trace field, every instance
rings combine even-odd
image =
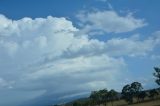
[[[135,103],[129,105],[123,100],[115,101],[113,102],[113,106],[160,106],[160,98],[153,100],[146,100],[142,102],[138,103],[135,102]],[[112,106],[112,103],[111,102],[106,105],[108,106]],[[102,104],[101,106],[103,106]]]
[[[144,102],[142,103],[130,105],[127,106],[160,106],[160,99],[156,99],[158,100]]]
[[[155,96],[150,96],[148,92],[154,91],[152,90],[149,90],[144,92],[147,92],[148,95],[142,98],[140,98],[136,97],[136,96],[132,98],[132,102],[130,102],[130,104],[123,99],[125,98],[120,97],[122,98],[117,98],[112,101],[111,100],[109,101],[99,102],[95,102],[92,98],[92,100],[89,98],[83,98],[76,100],[72,102],[66,103],[68,104],[56,105],[57,106],[160,106],[160,93],[159,93]],[[158,88],[157,90],[159,90]]]

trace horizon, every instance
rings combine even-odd
[[[144,89],[151,89],[157,87],[153,75],[154,67],[160,67],[160,25],[159,21],[160,17],[159,13],[160,7],[160,1],[138,0],[75,0],[66,1],[62,0],[16,0],[12,1],[6,0],[1,0],[0,3],[0,95],[0,105],[7,106],[22,106],[28,104],[34,106],[38,104],[51,103],[55,103],[69,100],[73,98],[77,98],[84,97],[92,91],[106,88],[109,89],[114,89],[121,92],[123,86],[129,83],[136,81],[142,83]]]

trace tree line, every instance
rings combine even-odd
[[[140,102],[144,101],[144,98],[147,97],[151,99],[153,99],[159,95],[160,95],[160,88],[148,90],[143,90],[143,87],[141,83],[137,82],[133,82],[133,83],[125,85],[122,89],[121,93],[118,92],[113,89],[109,90],[109,91],[106,89],[104,89],[96,91],[92,91],[89,97],[90,98],[88,98],[84,101],[74,101],[71,106],[93,106],[103,104],[105,106],[107,106],[107,103],[110,102],[111,102],[112,106],[114,106],[113,101],[119,100],[121,99],[125,100],[128,104],[132,104],[135,98],[138,101],[136,102]],[[155,81],[160,87],[160,69],[159,67],[155,67],[154,70],[153,76],[155,77]],[[67,105],[68,104],[64,105],[67,106]],[[56,104],[55,106],[57,106]]]

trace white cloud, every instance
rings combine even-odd
[[[79,90],[75,93],[78,93],[92,90],[93,89],[99,89],[105,86],[109,88],[116,85],[112,83],[117,81],[122,82],[125,77],[121,74],[125,73],[127,74],[126,68],[127,66],[124,59],[120,56],[132,56],[142,55],[146,54],[159,44],[159,34],[153,37],[147,38],[141,41],[138,37],[122,38],[113,38],[106,41],[100,41],[97,39],[89,39],[88,36],[76,36],[78,29],[72,25],[72,22],[63,18],[57,18],[50,16],[43,18],[37,18],[33,19],[29,18],[23,18],[19,20],[13,20],[9,19],[2,15],[0,15],[0,66],[1,70],[0,71],[2,79],[0,79],[0,86],[5,85],[9,82],[15,82],[11,83],[12,87],[12,91],[17,93],[20,97],[19,91],[26,96],[20,99],[24,101],[26,97],[28,100],[37,96],[35,95],[40,95],[45,94],[45,95],[70,92],[75,90]],[[131,16],[121,17],[115,13],[110,11],[109,13],[117,18],[117,22],[122,19],[127,17],[129,22],[135,26],[136,21],[140,27],[141,20],[136,20]],[[31,92],[37,94],[31,96]],[[20,98],[14,98],[14,102]],[[118,31],[118,27],[117,29],[112,31],[114,32]],[[132,18],[135,22],[130,22]],[[26,93],[28,92],[30,98]],[[95,24],[99,24],[96,21]],[[36,93],[40,91],[39,94]]]
[[[64,92],[64,94],[71,92],[74,92],[75,90],[79,90],[79,91],[75,93],[87,92],[105,87],[109,88],[113,88],[112,87],[116,81],[122,81],[123,83],[123,77],[124,79],[123,73],[127,73],[126,69],[126,65],[123,59],[121,58],[115,58],[109,57],[106,55],[100,55],[98,56],[83,56],[72,58],[61,59],[56,61],[50,61],[50,62],[39,66],[33,67],[29,73],[23,73],[20,79],[20,81],[17,87],[20,89],[24,89],[28,90],[32,89],[30,87],[35,90],[40,90],[44,89],[48,91],[48,93],[55,94],[59,93],[59,94]],[[45,82],[45,87],[44,85]]]
[[[125,62],[121,59],[116,59],[105,55],[85,56],[82,50],[81,56],[79,55],[71,57],[67,57],[66,53],[69,48],[72,48],[73,51],[77,51],[77,49],[83,48],[87,44],[93,44],[93,49],[98,47],[94,47],[95,43],[102,45],[98,40],[90,40],[86,37],[75,36],[75,32],[79,30],[73,26],[71,21],[69,21],[64,18],[57,18],[49,16],[46,18],[39,18],[33,19],[29,18],[25,18],[18,20],[13,20],[9,19],[2,15],[0,17],[0,37],[1,35],[0,44],[0,54],[1,62],[0,66],[2,70],[1,71],[1,75],[10,82],[11,81],[16,82],[12,86],[13,91],[20,90],[26,92],[41,90],[47,90],[45,91],[56,93],[72,91],[74,89],[79,89],[83,87],[83,84],[97,80],[100,78],[100,80],[108,80],[110,77],[108,75],[112,76],[113,74],[118,77],[119,75],[114,73],[125,67]],[[92,89],[94,87],[88,85],[88,89]],[[96,70],[101,71],[100,74],[98,74]],[[55,88],[55,91],[49,90]],[[104,78],[100,77],[105,74]],[[1,85],[5,83],[1,81]],[[37,65],[36,64],[42,63],[43,64]],[[34,95],[30,98],[36,97]],[[28,97],[27,94],[24,98]],[[88,77],[85,75],[88,74]],[[116,65],[116,67],[112,65]],[[108,76],[108,78],[105,77]],[[77,85],[77,87],[74,86]]]
[[[102,31],[106,33],[112,33],[110,32],[119,33],[132,31],[134,30],[145,26],[148,24],[143,20],[145,19],[140,19],[136,18],[130,13],[125,16],[123,16],[119,14],[112,10],[110,10],[112,11],[107,10],[103,11],[87,12],[84,11],[80,12],[77,16],[83,25],[82,32],[85,33],[89,33],[97,31]]]
[[[19,45],[15,42],[13,41],[5,41],[1,40],[0,43],[0,48],[4,49],[10,56],[14,55],[17,50]]]
[[[40,36],[36,38],[35,41],[37,44],[35,45],[37,45],[41,48],[47,47],[47,38],[44,36]]]
[[[63,75],[68,74],[72,76],[73,75],[74,77],[74,74],[78,75],[80,74],[94,72],[97,70],[102,71],[108,71],[110,73],[120,70],[120,68],[125,66],[123,59],[116,59],[109,57],[106,55],[101,55],[97,56],[81,56],[73,58],[65,59],[61,59],[55,62],[54,61],[48,64],[45,64],[43,67],[42,64],[40,70],[34,71],[33,73],[29,73],[29,75],[27,75],[27,79],[28,77],[32,79],[34,79],[45,78],[49,76],[51,76],[57,74],[62,74],[63,72]],[[46,65],[48,66],[50,67],[46,68]],[[99,77],[98,74],[97,77]]]
[[[149,38],[144,40],[140,40],[139,38],[134,39],[134,37],[130,37],[132,38],[114,38],[108,41],[107,44],[107,48],[110,50],[107,52],[110,52],[110,54],[115,55],[126,55],[130,56],[145,55],[152,51],[156,45],[155,43],[155,39]]]
[[[89,40],[85,37],[84,36],[81,45],[77,44],[71,45],[71,46],[66,53],[68,53],[68,55],[82,55],[80,54],[88,55],[105,54],[109,55],[110,56],[142,56],[146,55],[151,52],[152,52],[154,48],[159,45],[159,40],[160,40],[158,36],[160,36],[160,34],[155,36],[155,34],[154,33],[151,37],[141,40],[139,37],[139,35],[134,35],[128,38],[122,38],[118,37],[110,39],[106,41],[100,41],[96,39],[92,39],[88,41]],[[81,42],[81,39],[80,41],[77,42]]]
[[[32,61],[31,59],[39,58],[40,56],[44,54],[51,53],[55,56],[60,55],[63,51],[67,49],[72,42],[72,40],[74,37],[74,32],[78,30],[74,26],[73,28],[72,22],[69,21],[64,18],[57,18],[49,16],[46,18],[37,18],[33,20],[34,19],[29,18],[25,18],[18,20],[13,20],[9,19],[2,15],[0,17],[0,24],[1,22],[0,29],[0,34],[1,38],[0,41],[0,45],[1,51],[5,52],[3,54],[17,55],[21,56],[19,60],[18,58],[17,61],[21,60],[23,64],[24,60],[23,60],[24,58],[26,62]]]
[[[30,67],[35,63],[41,61],[41,57],[46,54],[52,54],[52,58],[55,57],[59,56],[69,47],[72,42],[74,38],[74,34],[78,29],[73,26],[72,23],[64,18],[57,18],[50,16],[46,18],[37,18],[33,19],[29,18],[23,18],[19,20],[13,20],[9,19],[2,15],[0,15],[0,69],[1,67],[0,73],[1,73],[0,77],[2,76],[5,80],[0,79],[0,87],[3,86],[9,86],[7,82],[12,82],[12,81],[16,82],[12,84],[12,90],[13,92],[17,92],[17,96],[20,96],[19,92],[20,90],[22,94],[28,92],[28,95],[27,95],[23,96],[22,97],[21,101],[25,101],[25,97],[26,98],[30,99],[36,96],[34,95],[29,95],[32,92],[36,94],[37,96],[37,90],[33,90],[37,87],[34,86],[40,84],[38,85],[44,86],[42,82],[30,84],[33,82],[27,82],[27,80],[21,80],[22,75],[32,73],[32,71],[29,71]],[[16,102],[20,102],[18,99],[14,98],[14,104],[16,100]],[[8,98],[7,100],[11,102],[12,102],[12,98]],[[25,86],[25,85],[26,83],[32,86]],[[45,89],[41,89],[40,91],[43,90],[47,90]],[[49,85],[46,86],[49,88]],[[2,91],[0,90],[0,92],[4,92]],[[2,102],[0,102],[1,106]],[[27,88],[22,87],[24,86]],[[30,89],[29,91],[27,90]]]

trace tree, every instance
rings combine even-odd
[[[91,102],[92,100],[93,105],[97,104],[98,100],[99,100],[99,96],[97,91],[92,91],[90,96]]]
[[[144,91],[140,91],[142,92],[139,92],[138,97],[138,102],[141,101],[145,100],[144,99],[147,95],[148,94]]]
[[[122,95],[125,100],[129,103],[132,103],[133,101],[131,94],[131,86],[128,84],[124,86],[122,90]]]
[[[73,106],[80,106],[80,105],[77,101],[73,103]]]
[[[106,103],[107,99],[108,101],[108,95],[107,97],[108,93],[108,90],[106,89],[102,89],[104,90],[94,91],[92,92],[90,96],[90,98],[93,102],[94,106],[96,104],[100,105],[102,103]]]
[[[158,91],[155,89],[153,89],[149,91],[149,97],[153,99],[154,99],[154,96],[155,98],[158,94]]]
[[[154,67],[155,72],[153,74],[156,78],[155,82],[159,85],[160,85],[160,68],[156,67]]]
[[[138,97],[138,95],[141,91],[143,88],[141,84],[142,83],[137,82],[133,82],[133,83],[129,85],[129,84],[123,87],[122,92],[123,98],[129,103],[133,103],[133,97]]]
[[[137,82],[133,82],[131,85],[131,90],[132,96],[138,98],[139,93],[141,92],[143,88],[141,84],[142,83]],[[137,99],[137,101],[138,101],[138,100]]]
[[[114,101],[117,97],[117,95],[118,93],[114,90],[113,89],[109,91],[108,94],[109,100],[111,101],[112,105],[113,106],[113,99]]]
[[[105,106],[106,104],[106,103],[108,100],[108,90],[106,89],[102,89],[104,90],[99,90],[100,95],[101,99],[100,102],[104,104]]]
[[[142,83],[137,82],[133,82],[131,85],[131,87],[134,93],[136,94],[140,92],[143,88],[141,84]]]

